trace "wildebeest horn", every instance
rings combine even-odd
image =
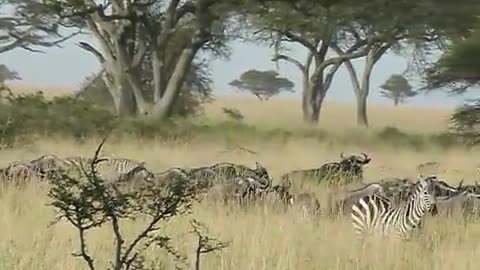
[[[367,163],[371,160],[366,153],[361,153],[364,158],[363,162],[366,163]]]
[[[344,152],[341,152],[340,154],[340,158],[342,159],[346,158],[344,156]]]
[[[460,189],[463,185],[464,179],[462,179],[459,183],[457,187],[457,189]]]

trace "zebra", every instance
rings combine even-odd
[[[379,194],[384,195],[384,189],[382,185],[378,183],[371,183],[359,189],[348,191],[334,191],[328,194],[328,208],[332,217],[339,214],[348,214],[353,204],[357,202],[361,198],[374,194]]]
[[[145,168],[144,163],[129,159],[123,158],[99,157],[95,166],[98,177],[108,182],[126,181],[130,181],[135,178],[141,177],[142,178],[148,178],[153,181],[154,175]],[[89,166],[94,159],[77,156],[64,158],[63,169],[68,170],[73,169],[83,174],[83,170],[90,171]]]
[[[414,186],[412,192],[405,201],[398,205],[393,204],[389,199],[380,195],[376,194],[361,198],[359,201],[352,205],[351,217],[354,229],[357,235],[361,237],[367,233],[379,234],[383,236],[386,236],[392,233],[405,239],[409,237],[409,233],[415,228],[419,226],[425,216],[435,205],[435,198],[433,188],[433,183],[436,179],[435,175],[421,179]]]
[[[347,184],[353,182],[358,182],[363,180],[363,166],[367,165],[372,159],[366,154],[362,152],[362,156],[353,155],[345,156],[342,152],[340,155],[341,160],[338,162],[331,162],[324,164],[319,168],[302,170],[295,170],[287,173],[281,176],[281,181],[288,181],[292,182],[293,179],[302,178],[315,179],[318,183],[322,182],[333,183],[340,183],[342,182]]]
[[[22,183],[35,178],[41,180],[45,178],[44,172],[33,166],[30,162],[20,161],[10,162],[6,167],[1,170],[1,176],[3,180],[7,182]]]
[[[135,168],[144,166],[144,163],[129,159],[124,158],[120,158],[100,157],[96,166],[96,170],[100,177],[107,181],[115,182],[131,171]]]

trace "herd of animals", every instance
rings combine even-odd
[[[257,162],[255,168],[250,168],[244,165],[224,162],[205,167],[189,168],[171,168],[161,172],[153,172],[146,168],[144,163],[124,158],[101,157],[96,165],[98,174],[106,181],[113,183],[121,181],[137,181],[141,179],[148,181],[166,182],[176,179],[191,181],[200,187],[207,197],[213,198],[227,204],[233,201],[242,205],[260,202],[273,206],[281,205],[283,210],[293,208],[301,210],[304,216],[317,216],[336,217],[346,215],[351,219],[354,230],[360,237],[370,234],[391,235],[407,238],[414,229],[422,226],[424,219],[430,216],[440,215],[451,217],[459,213],[456,217],[474,217],[480,215],[480,185],[463,185],[463,180],[455,188],[433,175],[427,176],[420,175],[418,179],[398,178],[384,179],[377,182],[363,183],[363,167],[371,162],[371,158],[366,154],[344,156],[342,152],[339,161],[326,163],[318,168],[292,171],[284,174],[275,185],[267,169]],[[93,160],[79,156],[63,158],[53,155],[44,155],[34,160],[12,162],[0,170],[0,175],[4,182],[12,182],[19,183],[35,179],[42,180],[48,179],[52,172],[67,168],[82,166]],[[322,208],[314,192],[295,192],[293,187],[305,180],[324,185],[329,188],[327,206]],[[351,190],[339,188],[353,183],[361,185],[359,189]]]

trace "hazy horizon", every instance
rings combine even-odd
[[[85,77],[94,73],[99,70],[100,66],[97,60],[94,56],[74,44],[79,41],[87,41],[95,43],[90,36],[85,35],[75,38],[63,44],[61,48],[47,48],[44,53],[33,53],[20,49],[13,50],[0,55],[0,62],[19,73],[21,80],[17,82],[29,86],[37,85],[47,92],[47,87],[58,88],[78,88]],[[234,90],[229,86],[229,82],[239,77],[241,73],[248,69],[255,69],[262,70],[275,69],[275,64],[270,60],[274,51],[269,47],[235,41],[230,43],[232,54],[229,59],[212,59],[211,64],[211,71],[214,94],[225,96],[234,95],[247,95]],[[407,59],[391,54],[386,54],[377,64],[372,72],[369,104],[392,104],[391,100],[380,96],[379,87],[391,74],[404,72],[407,66]],[[407,101],[406,105],[429,107],[451,107],[460,105],[467,99],[475,97],[474,92],[461,96],[450,96],[444,92],[439,90],[426,95],[422,94]],[[343,103],[350,103],[355,101],[350,79],[346,69],[342,66],[335,76],[325,101],[333,101]],[[281,61],[278,71],[280,75],[286,77],[295,83],[295,92],[279,95],[284,97],[291,96],[301,96],[301,73],[295,66]],[[306,53],[301,47],[292,47],[288,54],[300,60],[305,59]],[[359,76],[363,73],[363,59],[353,61]],[[415,90],[418,86],[419,77],[409,80]]]

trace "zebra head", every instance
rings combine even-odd
[[[427,177],[423,177],[414,185],[413,190],[410,196],[410,200],[413,200],[417,202],[417,207],[424,210],[426,212],[432,212],[434,215],[436,212],[436,203],[435,188],[435,184],[438,180],[436,176],[429,176]]]

